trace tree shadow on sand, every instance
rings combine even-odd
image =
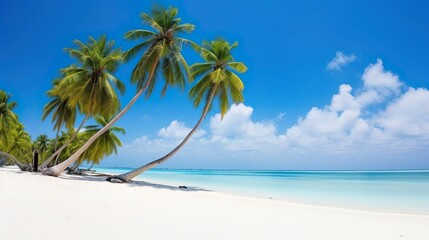
[[[186,188],[179,188],[179,186],[168,185],[155,183],[152,183],[140,180],[134,180],[127,183],[120,183],[120,185],[122,185],[130,187],[143,187],[141,188],[147,187],[159,189],[163,189],[176,191],[195,192],[202,191],[207,192],[211,192],[211,190],[201,188],[192,186],[186,186]],[[103,182],[111,184],[105,180],[107,176],[108,175],[77,175],[61,174],[59,177],[60,179],[69,180],[89,181],[96,182]]]

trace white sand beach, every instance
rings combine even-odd
[[[130,184],[114,184],[104,181],[104,178],[75,176],[63,174],[58,178],[43,176],[37,173],[21,172],[13,168],[0,168],[0,240],[25,239],[200,239],[342,239],[375,239],[379,240],[408,239],[429,240],[429,216],[365,211],[316,206],[266,199],[260,199],[237,196],[196,189],[180,189],[175,186],[168,186],[137,181]]]

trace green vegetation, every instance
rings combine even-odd
[[[190,89],[189,95],[195,107],[199,106],[204,98],[204,105],[200,119],[180,144],[169,153],[162,157],[128,173],[107,179],[111,181],[126,182],[141,173],[169,159],[183,147],[199,127],[212,107],[213,100],[217,98],[222,118],[227,111],[231,102],[238,103],[244,100],[243,94],[244,84],[235,73],[244,73],[248,68],[241,62],[236,62],[232,56],[231,50],[238,46],[237,42],[231,44],[225,40],[221,39],[203,43],[201,47],[180,35],[192,33],[196,29],[194,25],[187,23],[182,24],[176,8],[154,8],[150,14],[142,13],[141,17],[145,25],[149,26],[151,30],[141,29],[131,30],[124,34],[125,39],[140,41],[126,52],[114,48],[114,41],[108,41],[104,35],[97,39],[90,36],[87,44],[75,39],[76,49],[66,49],[70,56],[76,59],[76,63],[60,70],[61,78],[53,80],[53,88],[46,93],[52,99],[45,105],[42,119],[45,120],[50,115],[56,135],[55,139],[50,139],[45,135],[40,135],[33,144],[13,110],[16,104],[9,101],[9,95],[0,90],[0,156],[17,164],[21,164],[16,158],[23,159],[24,162],[30,162],[32,149],[37,150],[44,161],[41,167],[45,175],[57,176],[67,168],[73,165],[72,170],[76,169],[82,162],[97,164],[105,157],[117,152],[117,148],[123,145],[115,133],[126,134],[124,129],[113,125],[126,113],[143,94],[149,99],[157,84],[162,84],[161,96],[165,95],[168,88],[176,85],[185,90],[187,81],[192,83],[194,78],[200,78]],[[131,74],[131,82],[137,86],[137,93],[125,107],[121,110],[117,92],[122,94],[125,90],[125,85],[113,75],[121,63],[125,63],[140,54],[139,59]],[[190,68],[181,52],[184,45],[189,45],[203,58],[204,62],[193,64]],[[92,117],[98,125],[84,126],[85,122]],[[74,128],[78,115],[84,116],[78,128]]]
[[[22,170],[29,170],[31,166],[24,164],[30,161],[31,157],[31,140],[27,132],[25,132],[24,127],[19,121],[18,117],[13,111],[16,106],[17,106],[16,102],[10,102],[10,95],[0,89],[0,166],[7,164],[15,164]],[[15,158],[19,158],[22,162],[21,162]]]

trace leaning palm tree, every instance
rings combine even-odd
[[[13,161],[21,170],[31,170],[31,166],[25,163],[31,162],[31,151],[32,143],[31,138],[28,133],[24,130],[24,126],[18,122],[16,129],[10,131],[11,140],[8,145],[1,144],[0,148],[6,152],[1,152],[0,155],[3,155],[5,158],[5,160],[9,159]],[[15,159],[19,158],[24,164]],[[5,155],[8,154],[8,156]]]
[[[145,13],[141,13],[141,17],[145,23],[152,27],[156,31],[142,30],[131,30],[125,34],[125,38],[131,40],[143,39],[142,42],[129,50],[124,54],[124,61],[128,61],[141,51],[145,50],[132,72],[131,79],[132,83],[137,84],[138,92],[124,108],[105,126],[95,134],[76,152],[67,160],[53,167],[43,173],[52,176],[57,176],[69,166],[75,162],[90,146],[93,142],[109,129],[130,109],[144,92],[147,98],[151,95],[157,81],[156,75],[163,75],[165,82],[162,94],[165,94],[168,86],[177,85],[184,87],[185,79],[190,77],[187,63],[181,54],[182,45],[185,43],[195,46],[191,41],[177,36],[182,33],[191,33],[194,29],[194,25],[190,24],[180,24],[181,19],[176,17],[179,11],[175,8],[169,7],[168,9],[158,8],[153,9],[151,16]]]
[[[164,162],[170,158],[181,149],[196,131],[205,118],[212,104],[214,97],[219,97],[221,116],[223,117],[227,111],[230,105],[230,97],[234,103],[239,103],[243,101],[243,97],[242,93],[244,86],[241,80],[232,70],[241,73],[247,72],[247,67],[241,62],[235,62],[230,51],[238,45],[237,41],[231,45],[225,40],[219,39],[211,42],[205,42],[200,50],[202,58],[207,62],[203,63],[198,63],[191,66],[191,73],[193,78],[201,76],[201,78],[195,86],[191,88],[189,94],[193,101],[195,107],[198,107],[204,97],[206,101],[200,119],[180,144],[170,152],[164,156],[141,167],[127,173],[116,176],[110,177],[106,180],[113,182],[127,182],[136,176]]]
[[[53,94],[61,96],[61,101],[66,101],[69,107],[78,107],[81,113],[86,116],[80,126],[91,116],[100,115],[100,116],[109,117],[115,114],[120,108],[120,104],[115,88],[123,94],[125,87],[122,82],[113,75],[123,58],[123,52],[119,49],[114,49],[114,42],[107,41],[105,35],[97,40],[91,37],[87,45],[75,39],[75,44],[79,47],[76,49],[66,49],[70,55],[78,60],[79,65],[73,65],[62,70],[63,77],[55,88],[56,92]],[[42,172],[43,174],[57,176],[66,168],[60,169],[56,167],[51,167]],[[54,155],[59,154],[63,148],[59,148]],[[54,158],[52,156],[46,161],[50,161]],[[44,162],[45,167],[49,163]]]

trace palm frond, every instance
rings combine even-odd
[[[243,73],[247,71],[247,67],[241,62],[229,62],[228,65],[229,66],[236,71],[240,73]]]
[[[151,37],[155,37],[156,35],[156,33],[152,32],[152,31],[136,29],[137,30],[131,30],[125,33],[124,38],[130,40],[134,40],[142,38]]]

